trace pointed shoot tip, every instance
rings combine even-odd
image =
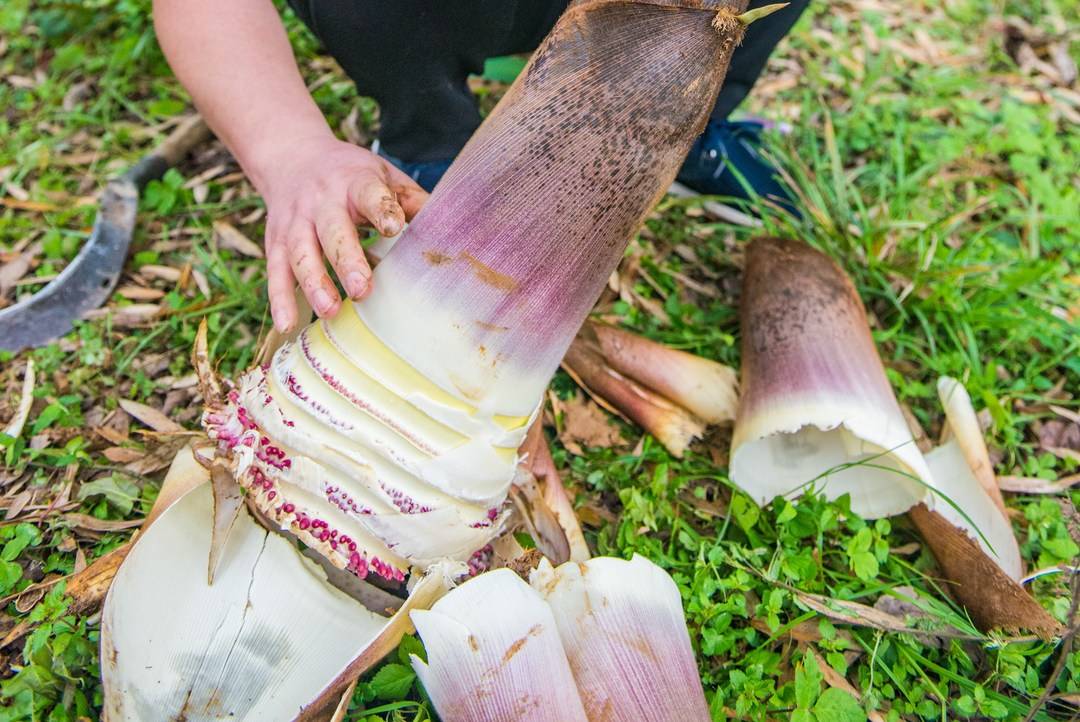
[[[785,2],[781,3],[774,3],[749,10],[741,14],[736,16],[736,19],[745,26],[749,26],[754,22],[770,15],[788,6],[790,3]]]

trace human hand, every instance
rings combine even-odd
[[[357,225],[371,225],[384,236],[395,236],[418,211],[428,194],[405,174],[369,150],[329,137],[291,144],[261,177],[258,185],[268,209],[265,239],[270,307],[275,327],[285,334],[297,324],[297,309],[292,289],[298,283],[311,306],[320,317],[334,316],[342,301],[325,269],[324,254],[350,298],[361,299],[371,291],[371,270],[365,258],[357,231]]]

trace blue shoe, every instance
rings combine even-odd
[[[754,194],[779,203],[797,215],[793,198],[784,186],[778,181],[778,170],[759,153],[762,142],[762,133],[765,127],[760,121],[722,121],[710,120],[704,132],[695,141],[677,177],[679,182],[701,194],[721,196],[749,201]]]
[[[372,151],[391,163],[415,181],[425,190],[430,193],[451,165],[453,158],[444,160],[421,162],[407,162],[385,153],[377,140],[372,146]]]

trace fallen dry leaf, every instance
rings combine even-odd
[[[0,297],[6,296],[9,290],[13,288],[26,274],[31,268],[35,259],[41,252],[43,245],[39,242],[35,242],[22,251],[17,257],[0,267]]]
[[[168,282],[175,283],[180,280],[182,270],[169,266],[151,264],[147,264],[139,267],[139,274],[149,278],[157,278]]]
[[[165,294],[164,290],[134,285],[126,285],[117,289],[116,293],[125,298],[137,301],[144,301],[157,300],[163,297]]]
[[[28,359],[24,373],[24,378],[19,402],[14,415],[3,429],[3,433],[11,437],[17,437],[21,435],[30,413],[33,402],[33,391],[35,384],[35,376],[34,363],[32,359]]]
[[[831,687],[839,689],[851,695],[857,702],[862,703],[862,694],[844,677],[835,670],[816,653],[813,648],[808,646],[805,651],[806,655],[815,660],[827,684]],[[885,719],[880,712],[875,710],[867,713],[867,719],[871,722],[885,722]]]
[[[222,221],[215,221],[213,225],[213,238],[218,247],[229,249],[246,256],[254,258],[262,258],[264,254],[262,248],[229,223]]]
[[[120,531],[137,527],[143,523],[143,519],[119,520],[104,520],[81,513],[67,513],[62,516],[74,528],[91,531],[102,532]]]
[[[1034,426],[1035,433],[1041,448],[1045,450],[1060,449],[1080,450],[1080,424],[1072,421],[1053,419]]]
[[[98,606],[103,599],[120,565],[133,545],[129,542],[96,560],[80,572],[51,582],[43,586],[50,586],[61,581],[66,581],[65,594],[73,600],[67,611],[74,614],[84,614]],[[4,636],[0,642],[0,650],[25,636],[36,625],[27,620],[18,623],[6,629],[0,629],[0,633]],[[25,590],[19,594],[25,593],[30,590]]]
[[[104,449],[102,453],[108,460],[114,463],[121,464],[129,463],[141,459],[146,455],[146,451],[117,446]]]
[[[1073,486],[1080,483],[1080,473],[1062,477],[1054,481],[1031,477],[1009,476],[998,477],[998,484],[1002,490],[1015,493],[1030,494],[1056,494],[1065,492]]]
[[[579,456],[584,454],[582,446],[597,448],[610,448],[624,443],[618,429],[611,422],[607,414],[593,401],[579,393],[570,399],[560,402],[562,417],[562,428],[558,438],[568,450]]]
[[[7,507],[5,518],[7,520],[13,520],[19,517],[22,512],[33,499],[33,493],[27,489],[15,495],[11,500]]]
[[[861,603],[831,598],[795,590],[794,595],[799,603],[835,621],[848,624],[901,633],[921,631],[910,628],[905,624],[903,619]]]
[[[174,433],[184,431],[183,427],[170,419],[160,411],[144,404],[127,399],[119,400],[120,407],[130,415],[155,431],[162,433]]]
[[[142,457],[124,465],[124,469],[133,474],[146,476],[162,469],[169,467],[177,453],[187,443],[187,434],[160,439],[158,444]]]
[[[121,328],[137,326],[153,319],[162,311],[161,307],[155,304],[145,303],[136,303],[124,306],[109,306],[102,308],[90,310],[84,314],[84,318],[91,319],[110,318],[113,326]]]

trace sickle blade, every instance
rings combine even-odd
[[[30,298],[0,311],[0,349],[16,352],[28,347],[41,346],[69,332],[75,322],[87,312],[99,307],[108,299],[120,276],[131,240],[136,216],[138,193],[136,185],[125,177],[108,183],[102,195],[101,206],[90,238],[73,261],[52,281]]]

